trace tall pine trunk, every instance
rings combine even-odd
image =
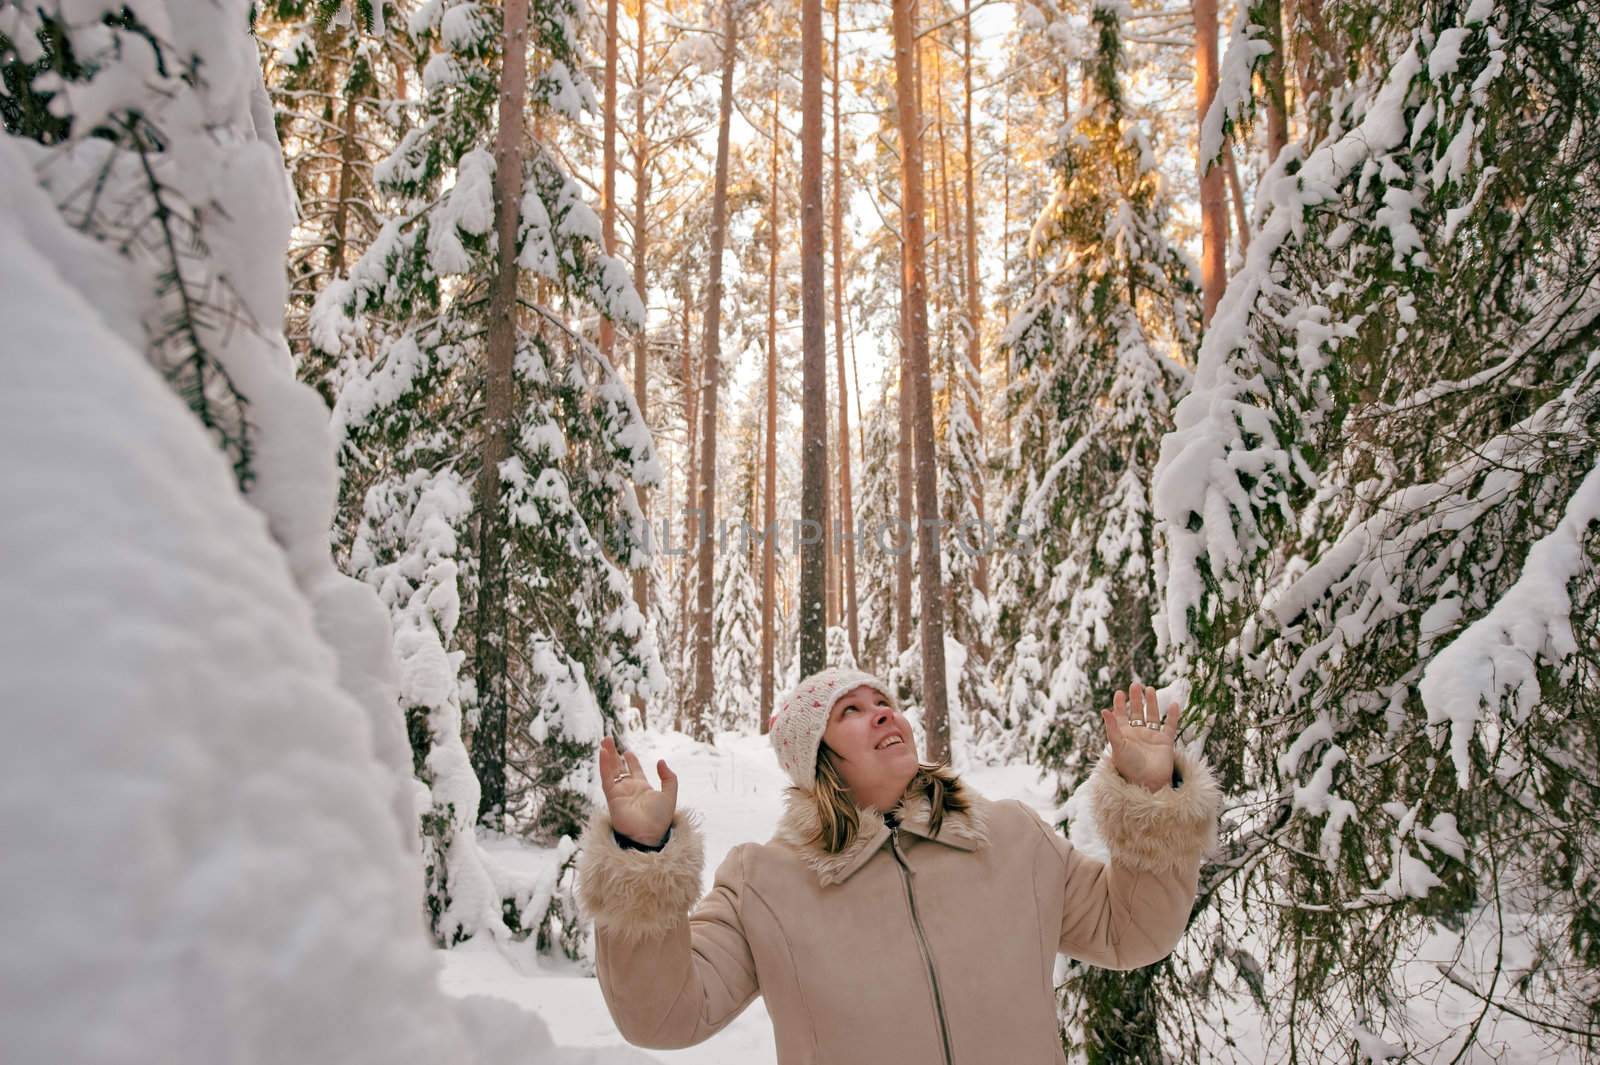
[[[839,447],[838,451],[840,520],[844,534],[836,545],[843,571],[842,603],[852,656],[860,655],[854,539],[854,520],[851,478],[851,454],[849,434],[849,393],[844,351],[845,335],[843,304],[843,209],[841,117],[841,92],[839,62],[842,0],[834,0],[832,72],[833,107],[832,214],[833,310],[837,373],[839,385]]]
[[[697,738],[706,739],[706,722],[714,691],[712,647],[715,581],[717,400],[720,372],[720,328],[723,291],[722,260],[726,237],[727,194],[729,179],[730,125],[733,102],[733,79],[736,60],[736,21],[732,0],[727,0],[725,13],[718,134],[701,373],[703,396],[701,403],[701,450],[699,494],[698,577],[694,702],[692,710],[692,729]]]
[[[692,287],[685,275],[682,292],[681,353],[681,370],[685,402],[685,428],[687,463],[685,478],[683,546],[678,569],[678,630],[683,643],[678,649],[678,660],[681,664],[692,649],[697,631],[687,623],[690,613],[689,595],[697,576],[695,569],[698,556],[698,532],[701,525],[697,519],[699,500],[700,425],[698,416],[701,387],[697,360],[693,357],[691,312],[692,302]],[[676,725],[679,731],[688,731],[687,712],[694,691],[690,686],[690,699],[678,698]]]
[[[645,92],[635,92],[634,109],[634,162],[633,171],[635,190],[633,232],[633,284],[642,301],[648,306],[647,243],[647,209],[649,194],[649,146],[647,141]],[[641,324],[635,343],[634,387],[641,420],[649,425],[648,386],[648,330]],[[635,85],[642,86],[647,75],[646,49],[647,27],[647,1],[638,1]],[[634,573],[634,596],[642,616],[649,617],[650,570],[640,569]],[[650,519],[650,501],[647,489],[640,487],[639,502],[648,535]]]
[[[1010,318],[1010,262],[1009,243],[1011,214],[1011,183],[1010,122],[1011,82],[1006,84],[1003,118],[1003,136],[1001,157],[1004,162],[1002,176],[1002,282],[999,297],[1001,323],[1007,322]],[[1012,413],[1009,393],[1012,382],[1012,357],[1010,345],[1003,348],[1004,370],[1004,387],[1002,393],[1003,427],[1003,443],[1006,450],[1010,450],[1012,443]]]
[[[1202,229],[1202,253],[1203,323],[1209,324],[1226,286],[1226,253],[1228,238],[1228,224],[1224,170],[1209,160],[1200,160],[1200,198]],[[1217,91],[1218,77],[1218,15],[1217,0],[1193,0],[1192,8],[1195,27],[1195,76],[1198,122],[1203,120]]]
[[[765,385],[765,461],[763,503],[762,574],[762,628],[760,710],[762,734],[768,731],[773,710],[775,681],[775,636],[776,552],[774,533],[776,522],[776,485],[777,353],[776,336],[777,270],[779,246],[779,194],[778,171],[781,128],[779,121],[779,97],[774,90],[772,105],[771,166],[769,188],[769,251],[766,378]]]
[[[895,618],[895,647],[898,655],[911,647],[911,626],[913,581],[912,546],[915,541],[914,510],[914,474],[912,449],[913,423],[909,352],[909,302],[906,292],[905,277],[902,269],[900,280],[899,303],[900,326],[898,347],[899,361],[897,461],[897,534]],[[909,253],[902,232],[901,253],[903,261]]]
[[[510,686],[507,647],[507,582],[502,556],[507,530],[501,499],[499,466],[510,454],[509,436],[513,410],[513,369],[517,332],[517,234],[521,196],[523,115],[526,96],[526,47],[528,0],[508,0],[504,8],[504,35],[494,155],[495,224],[498,243],[494,275],[489,284],[489,330],[486,343],[485,426],[475,497],[479,575],[473,623],[479,712],[471,759],[481,787],[478,821],[497,830],[503,828],[506,793],[507,728]]]
[[[953,210],[949,176],[943,61],[941,46],[935,41],[933,45],[935,106],[935,125],[939,144],[938,165],[938,194],[935,207],[936,231],[934,245],[939,254],[940,265],[935,274],[938,304],[947,337],[951,316],[949,312],[955,301],[951,286],[953,277],[959,284],[964,276],[959,260],[960,244],[954,237],[955,214]]]
[[[606,15],[603,121],[602,242],[606,254],[615,254],[616,188],[616,158],[618,38],[618,0],[606,0]],[[615,331],[609,317],[601,315],[598,346],[609,361],[613,353]]]
[[[1297,86],[1297,108],[1301,121],[1301,138],[1308,143],[1314,143],[1328,132],[1331,116],[1329,87],[1342,80],[1340,49],[1336,45],[1336,35],[1330,30],[1324,10],[1324,0],[1292,0],[1289,21],[1293,29],[1293,54]]]
[[[1222,165],[1230,194],[1229,199],[1233,208],[1234,224],[1237,229],[1241,253],[1248,250],[1249,242],[1249,225],[1242,186],[1230,139],[1224,142]]]
[[[893,0],[893,35],[895,52],[897,115],[900,136],[904,249],[903,275],[907,301],[907,359],[911,392],[918,518],[917,529],[923,693],[923,720],[926,737],[925,758],[936,763],[949,760],[949,748],[941,561],[937,526],[939,514],[928,342],[927,292],[924,260],[925,232],[921,122],[913,51],[915,47],[910,0]]]
[[[332,225],[332,242],[330,271],[335,277],[344,273],[348,242],[349,210],[354,184],[354,170],[358,149],[356,137],[356,115],[358,103],[357,93],[353,89],[347,99],[341,123],[339,166],[336,188],[336,200]]]
[[[954,370],[954,339],[950,334],[957,293],[953,291],[954,279],[963,278],[964,273],[959,260],[960,243],[952,236],[955,223],[949,177],[942,46],[936,38],[931,43],[935,110],[934,127],[938,141],[937,181],[934,202],[934,235],[932,244],[935,254],[933,293],[941,327],[939,354],[944,385],[944,409],[949,412],[957,394],[958,384]],[[945,615],[954,619],[953,587],[942,582]],[[947,436],[947,445],[954,447],[954,436]],[[952,431],[947,417],[946,432]]]
[[[971,410],[978,437],[982,441],[984,429],[984,397],[981,338],[982,305],[977,266],[977,257],[973,131],[972,36],[970,9],[964,20],[963,55],[964,110],[963,123],[966,296],[967,300],[968,354],[978,399]],[[981,596],[988,597],[988,556],[986,551],[977,557],[976,581]],[[985,520],[983,474],[980,470],[974,503],[979,521]]]
[[[805,677],[826,666],[826,580],[829,524],[827,510],[828,480],[824,288],[822,192],[822,51],[821,0],[802,0],[801,253],[802,277],[802,466],[801,509],[803,522],[817,522],[823,535],[803,537],[800,550],[800,676]]]
[[[1287,101],[1285,78],[1283,17],[1281,0],[1259,0],[1259,17],[1264,24],[1265,38],[1272,50],[1267,57],[1263,75],[1267,112],[1268,165],[1274,161],[1288,142]]]

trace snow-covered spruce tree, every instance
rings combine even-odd
[[[663,649],[662,662],[666,676],[664,690],[671,691],[671,637],[674,630],[676,605],[675,596],[666,593],[672,586],[670,574],[662,560],[663,551],[657,550],[650,587],[662,591],[650,597],[648,612],[648,623],[652,631],[658,634],[658,642]],[[642,728],[660,730],[672,727],[673,715],[670,697],[659,694],[655,701],[646,703],[643,718],[639,723]],[[670,517],[663,517],[662,508],[657,508],[651,526],[656,543],[660,544],[664,521],[671,521]]]
[[[1046,279],[1007,326],[1002,338],[1015,364],[1009,403],[1017,436],[1004,470],[1004,526],[1013,540],[1001,556],[999,631],[1003,650],[1007,719],[1023,726],[1039,762],[1058,771],[1063,796],[1085,780],[1105,742],[1098,711],[1129,681],[1157,682],[1163,671],[1151,625],[1156,588],[1151,556],[1153,524],[1146,491],[1162,433],[1169,427],[1172,396],[1183,389],[1198,316],[1189,264],[1165,236],[1167,205],[1151,146],[1122,94],[1120,6],[1100,5],[1091,13],[1097,47],[1085,64],[1085,96],[1053,161],[1056,187],[1031,236],[1033,255],[1050,261]],[[1093,1063],[1162,1061],[1158,1019],[1171,992],[1156,989],[1172,980],[1164,965],[1125,974],[1073,964],[1062,987],[1063,1040]]]
[[[725,524],[726,536],[716,552],[719,577],[713,615],[714,695],[706,731],[713,735],[719,731],[755,731],[759,726],[760,646],[760,590],[752,571],[752,552],[759,550],[744,529],[756,530],[759,524],[749,517],[747,504],[737,511],[745,526]],[[742,463],[737,500],[749,502],[754,465]]]
[[[577,834],[594,791],[589,775],[595,745],[627,721],[629,693],[651,694],[662,682],[653,637],[632,599],[630,569],[649,563],[633,485],[660,479],[651,443],[631,395],[593,345],[567,325],[568,300],[577,298],[619,321],[636,324],[643,315],[622,263],[600,253],[598,220],[545,145],[524,135],[524,112],[571,120],[593,102],[573,44],[575,11],[565,0],[510,0],[502,10],[465,1],[419,5],[408,26],[424,63],[422,116],[374,173],[389,210],[378,235],[349,273],[324,289],[312,318],[312,343],[336,358],[333,389],[347,479],[358,485],[364,507],[350,562],[357,573],[385,591],[404,664],[408,714],[423,780],[435,788],[424,824],[439,860],[429,870],[430,909],[452,914],[452,847],[472,845],[473,822],[517,828],[545,841]],[[507,914],[545,946],[557,921],[569,953],[579,932],[568,897],[557,892],[544,914]],[[471,921],[445,921],[434,930],[443,942],[480,932],[487,917],[479,906]],[[464,765],[455,708],[464,709],[472,759]]]
[[[1600,812],[1600,643],[1600,472],[1600,151],[1596,3],[1431,2],[1366,8],[1333,28],[1364,77],[1334,94],[1331,130],[1319,144],[1289,147],[1263,183],[1264,220],[1200,350],[1193,392],[1180,403],[1155,476],[1162,641],[1195,682],[1190,711],[1209,729],[1209,749],[1231,791],[1245,797],[1222,860],[1202,876],[1200,989],[1240,980],[1223,1020],[1284,1036],[1274,1056],[1297,1061],[1357,1052],[1463,1058],[1486,1036],[1485,1016],[1517,1018],[1561,1054],[1600,1028],[1600,869],[1591,828]],[[1419,1045],[1404,1006],[1416,994],[1452,999],[1470,1020],[1441,1047]],[[1412,965],[1425,936],[1440,966]],[[1238,1018],[1237,1002],[1254,1000],[1261,1016]]]
[[[949,312],[940,324],[938,357],[942,382],[937,453],[941,518],[940,538],[949,622],[945,654],[951,751],[970,763],[993,764],[1007,760],[1019,751],[1018,730],[1004,719],[1002,695],[994,679],[989,658],[994,639],[990,603],[978,586],[979,553],[991,553],[999,545],[987,530],[978,508],[987,462],[984,446],[973,413],[981,403],[975,381],[977,376],[966,349],[964,316]]]
[[[1162,671],[1149,621],[1155,604],[1147,484],[1175,394],[1184,387],[1198,319],[1190,265],[1165,235],[1167,204],[1152,150],[1136,117],[1129,114],[1120,81],[1121,33],[1117,8],[1094,8],[1097,50],[1085,65],[1085,96],[1053,160],[1054,191],[1032,231],[1032,255],[1050,264],[1045,281],[1015,315],[1002,336],[1015,368],[1008,397],[1016,438],[1004,461],[997,621],[1008,718],[1024,727],[1039,762],[1062,771],[1064,791],[1083,779],[1104,743],[1097,710],[1131,680],[1156,681]]]
[[[694,534],[697,530],[693,516],[684,515],[675,526],[669,527],[669,533],[681,533],[682,540],[669,548],[678,554],[676,578],[671,582],[673,605],[672,626],[668,633],[667,692],[658,713],[659,728],[692,732],[694,722],[692,688],[695,662],[693,576],[697,549]]]
[[[827,660],[830,666],[845,669],[858,669],[849,641],[849,632],[844,626],[834,625],[827,628],[825,645],[827,653]]]
[[[394,652],[401,669],[401,705],[405,707],[415,775],[426,792],[420,826],[430,927],[441,944],[449,945],[483,931],[505,935],[501,903],[471,830],[481,794],[462,736],[463,682],[459,672],[466,653],[456,647],[461,608],[459,574],[465,554],[461,543],[472,509],[471,486],[452,467],[436,471],[411,469],[402,480],[380,480],[369,488],[349,559],[350,570],[373,586],[390,613]]]
[[[905,540],[896,530],[897,507],[896,496],[897,399],[892,387],[866,414],[864,421],[864,443],[861,458],[860,496],[856,504],[856,551],[861,650],[858,660],[862,668],[879,673],[886,671],[895,646],[895,552]]]

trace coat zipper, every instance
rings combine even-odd
[[[936,1013],[939,1026],[945,1065],[953,1065],[953,1058],[944,1004],[933,957],[922,926],[913,891],[910,868],[898,846],[898,827],[891,830],[891,849],[901,870],[917,942],[926,966],[934,997]]]

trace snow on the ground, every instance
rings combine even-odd
[[[705,887],[727,853],[740,842],[769,839],[782,806],[784,785],[788,784],[765,737],[722,733],[708,746],[681,734],[644,731],[634,734],[628,747],[639,756],[652,784],[659,784],[655,761],[663,758],[680,779],[679,806],[699,811],[706,840]],[[493,996],[513,1002],[544,1020],[557,1044],[579,1048],[626,1046],[604,1004],[598,982],[571,962],[537,955],[531,940],[508,947],[472,943],[444,952],[443,988],[452,994]],[[637,1051],[652,1060],[710,1065],[754,1065],[775,1060],[775,1044],[764,1002],[759,998],[725,1030],[699,1046],[679,1051]],[[508,840],[485,840],[485,861],[508,874],[534,872],[544,854]]]

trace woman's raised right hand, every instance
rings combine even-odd
[[[645,777],[638,757],[631,752],[619,754],[612,737],[602,739],[599,755],[599,766],[603,791],[606,799],[613,828],[633,841],[649,846],[658,846],[665,838],[674,816],[678,791],[678,779],[663,760],[658,760],[657,769],[661,782],[660,789],[653,788]],[[627,773],[618,781],[618,775]]]

